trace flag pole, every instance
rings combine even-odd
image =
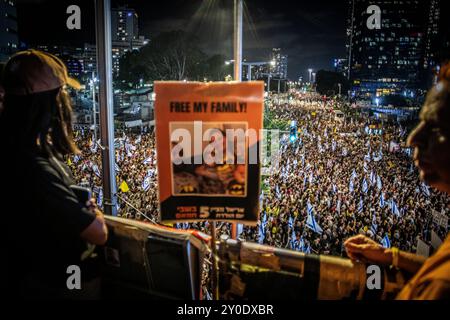
[[[238,82],[242,81],[242,38],[243,32],[242,28],[243,22],[243,0],[234,0],[234,80]],[[233,239],[237,239],[237,222],[232,223],[231,238]]]

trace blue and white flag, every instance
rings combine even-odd
[[[371,160],[370,149],[369,147],[369,152],[365,155],[364,160],[370,162]]]
[[[430,196],[430,191],[428,186],[423,182],[422,181],[421,186],[422,193],[428,197]]]
[[[302,235],[300,238],[299,246],[299,250],[302,252],[305,252],[305,245],[304,240]]]
[[[135,144],[139,144],[142,140],[142,138],[140,134],[135,141]]]
[[[363,202],[362,196],[361,198],[360,196],[360,200],[358,208],[358,213],[362,213],[364,209]]]
[[[368,166],[367,162],[364,162],[363,169],[366,174],[368,171]]]
[[[355,170],[356,169],[353,169],[351,177],[351,179],[357,178],[357,174]]]
[[[334,152],[336,148],[336,143],[334,139],[332,141],[332,151]]]
[[[306,254],[311,254],[311,249],[309,245],[308,246],[303,252]]]
[[[150,188],[150,177],[148,176],[146,176],[143,181],[142,185],[142,189],[145,191],[148,191]]]
[[[103,189],[101,188],[100,187],[97,199],[97,204],[100,208],[102,206],[103,200]]]
[[[313,174],[311,170],[309,177],[309,182],[311,185],[314,181]]]
[[[93,138],[91,141],[90,151],[93,153],[96,153],[97,151],[97,144],[95,140]]]
[[[367,193],[368,189],[368,187],[366,179],[364,177],[362,185],[362,191],[365,193]]]
[[[73,157],[73,162],[76,163],[80,160],[80,156],[76,155]]]
[[[265,236],[266,218],[266,214],[264,211],[262,217],[261,222],[259,228],[259,236],[258,243],[261,244],[264,242]]]
[[[307,203],[307,214],[309,214],[307,215],[312,214],[313,210],[313,209],[309,201]]]
[[[288,224],[289,228],[293,229],[294,225],[293,227],[293,221],[292,216],[290,216],[288,222]]]
[[[349,186],[349,192],[354,192],[353,179],[350,179]]]
[[[332,187],[333,189],[333,193],[336,194],[337,192],[337,188],[335,184],[333,183]]]
[[[376,217],[374,213],[372,219],[372,224],[370,229],[374,235],[376,234],[378,227],[376,223]]]
[[[400,217],[400,212],[396,203],[393,198],[392,200],[391,198],[391,212],[399,217]]]
[[[101,175],[98,167],[95,163],[92,167],[93,172],[99,177],[101,176]]]
[[[382,183],[381,179],[379,175],[377,175],[377,187],[380,192],[382,189]]]
[[[385,205],[384,193],[381,193],[380,198],[379,204],[382,209]]]
[[[120,171],[120,169],[117,163],[115,161],[115,171],[118,172]]]
[[[339,214],[341,210],[341,201],[342,200],[338,199],[336,207],[336,210]]]
[[[382,238],[381,245],[385,248],[391,248],[391,244],[388,236],[387,233],[383,239]]]
[[[146,158],[143,162],[143,164],[148,165],[146,164],[151,164],[152,163],[152,159],[153,158],[150,157]]]
[[[317,223],[315,220],[312,210],[312,208],[310,209],[308,209],[308,217],[306,222],[306,226],[312,230],[317,233],[322,234],[323,230],[322,229]]]

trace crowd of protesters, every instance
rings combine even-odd
[[[334,110],[345,106],[345,102],[329,101],[315,94],[292,93],[273,97],[266,101],[266,111],[274,120],[295,124],[295,134],[285,133],[281,138],[278,164],[271,166],[262,178],[262,189],[260,205],[260,220],[257,227],[239,228],[239,239],[246,241],[253,241],[278,247],[320,254],[344,255],[343,241],[356,234],[363,234],[386,246],[395,246],[403,250],[415,252],[418,238],[429,243],[432,230],[442,238],[447,234],[447,230],[434,223],[430,212],[444,213],[448,216],[448,198],[421,183],[413,165],[411,150],[405,147],[409,126],[388,119],[381,121],[361,113],[347,117],[336,117]],[[116,163],[116,180],[118,187],[118,211],[121,216],[132,219],[159,221],[158,189],[154,132],[148,132],[133,133],[123,131],[117,133],[115,141]],[[92,137],[92,131],[80,129],[76,131],[76,141],[83,154],[66,159],[78,182],[93,188],[98,204],[102,205],[100,144]],[[207,223],[178,223],[175,228],[192,228],[207,232]],[[230,224],[222,223],[218,225],[217,235],[230,234]]]

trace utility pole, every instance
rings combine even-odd
[[[99,91],[98,98],[100,118],[100,128],[102,159],[102,171],[104,198],[104,205],[105,213],[109,215],[116,215],[117,192],[115,174],[114,128],[112,72],[111,26],[111,9],[110,0],[95,0],[96,31],[97,55],[97,63],[99,82]]]

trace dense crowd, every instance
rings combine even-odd
[[[396,246],[405,251],[415,251],[418,237],[429,243],[432,229],[443,238],[447,231],[432,222],[432,211],[448,213],[448,198],[421,183],[414,167],[410,149],[405,146],[409,126],[388,120],[382,121],[362,115],[340,118],[336,118],[333,108],[344,107],[345,103],[325,100],[321,97],[313,94],[292,94],[272,97],[266,103],[266,111],[274,120],[290,122],[295,121],[297,131],[294,138],[288,133],[281,138],[279,164],[269,169],[270,174],[262,177],[262,185],[260,219],[257,227],[244,227],[239,234],[239,239],[307,252],[344,256],[343,241],[354,234],[364,234],[387,246]],[[153,132],[134,133],[122,131],[116,135],[116,180],[118,187],[118,211],[124,218],[159,221],[155,140]],[[82,151],[81,155],[67,159],[78,183],[91,186],[98,201],[102,205],[100,147],[89,130],[78,129],[76,133],[76,141]],[[181,223],[173,226],[179,228],[192,228],[207,232],[207,223]],[[230,234],[230,223],[218,223],[218,235]]]

